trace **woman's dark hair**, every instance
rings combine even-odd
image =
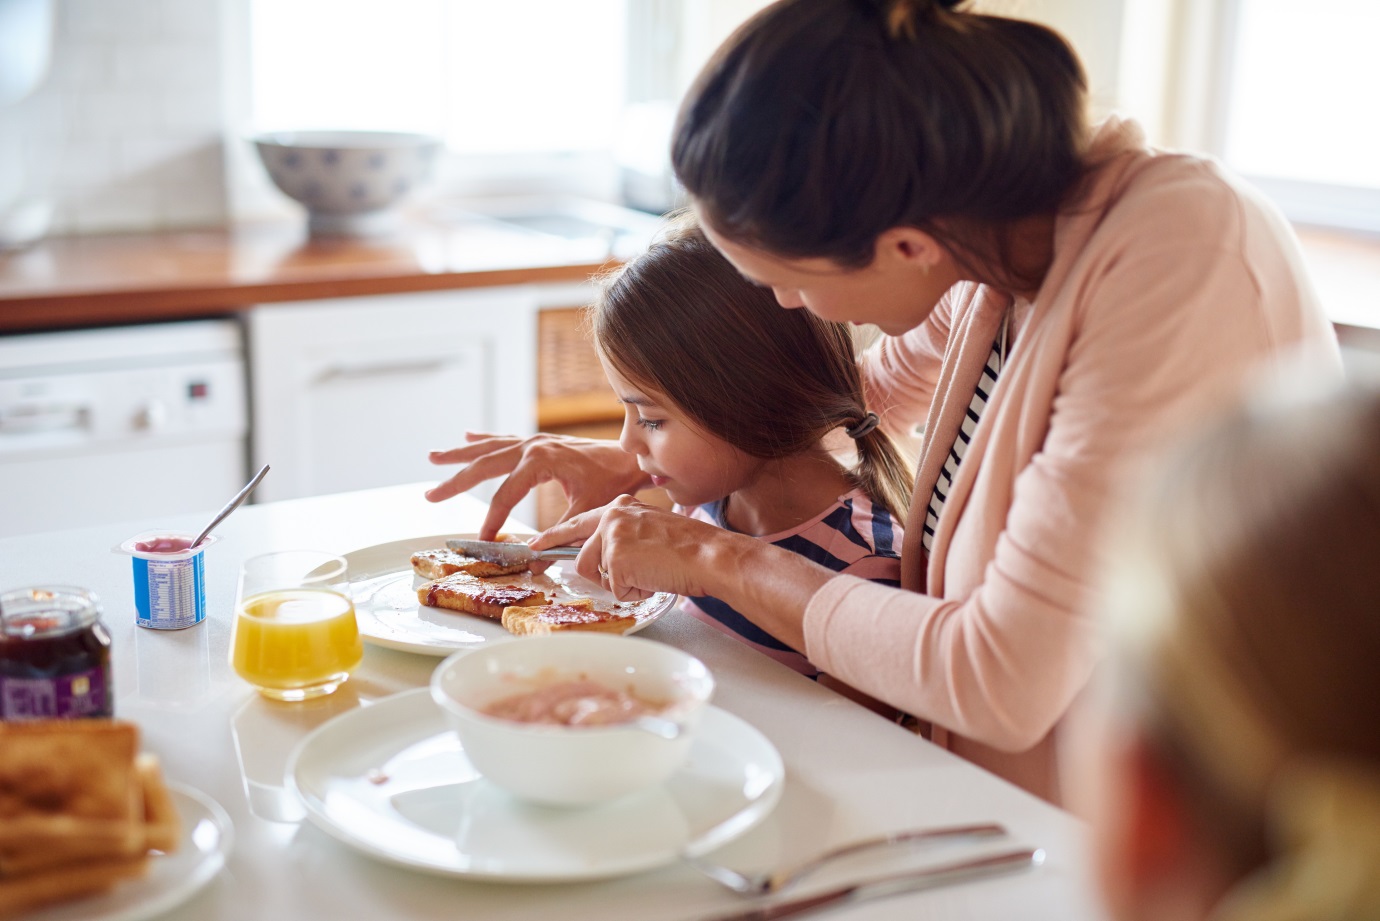
[[[1046,267],[1012,266],[1005,229],[1021,218],[1054,213],[1082,179],[1088,135],[1085,76],[1075,52],[1059,34],[1035,23],[954,10],[963,3],[920,0],[780,0],[753,17],[725,42],[702,71],[681,106],[672,146],[673,169],[709,225],[730,239],[790,258],[825,257],[855,269],[871,262],[877,237],[892,226],[917,226],[945,244],[962,264],[1007,274],[996,280],[1020,290],[1038,282]]]
[[[849,328],[801,310],[783,310],[770,291],[747,282],[708,241],[687,214],[643,254],[607,276],[590,314],[595,342],[606,360],[630,381],[666,396],[703,430],[755,458],[785,458],[815,448],[835,427],[856,425],[867,419],[861,374]],[[880,427],[855,438],[859,461],[850,475],[872,501],[903,518],[909,504],[913,476],[897,447]]]

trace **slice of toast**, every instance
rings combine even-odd
[[[462,573],[485,578],[518,573],[529,569],[529,563],[504,565],[477,559],[449,549],[432,549],[412,554],[411,561],[414,571],[423,578],[435,580],[457,573]]]
[[[136,755],[138,733],[134,724],[118,721],[69,720],[0,724],[0,799],[5,816],[0,822],[0,918],[7,917],[4,906],[36,904],[104,889],[124,877],[142,874],[150,849],[167,853],[178,848],[183,828],[175,805],[154,755]],[[71,886],[64,890],[55,882],[70,877]]]
[[[145,854],[136,857],[92,860],[58,866],[37,872],[0,877],[0,918],[11,918],[47,905],[69,901],[97,894],[113,887],[122,880],[146,875],[149,868],[149,859]]]
[[[50,849],[55,851],[126,856],[138,853],[143,843],[143,830],[138,818],[143,796],[133,765],[138,746],[138,728],[130,722],[106,720],[43,720],[39,721],[0,723],[0,870],[11,873],[15,865],[43,864]]]
[[[418,597],[421,604],[499,620],[507,607],[545,605],[549,602],[544,592],[532,587],[485,580],[465,573],[456,573],[421,586],[418,590]]]
[[[558,632],[579,631],[623,634],[635,624],[636,618],[598,609],[587,598],[575,601],[536,606],[516,606],[506,608],[502,615],[502,624],[510,632],[516,635],[544,635]]]
[[[182,833],[181,819],[171,793],[164,780],[159,760],[155,755],[144,753],[136,757],[135,766],[143,792],[143,823],[146,849],[169,853],[175,852],[180,845]]]

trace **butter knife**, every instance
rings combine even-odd
[[[445,544],[449,549],[457,551],[479,560],[500,565],[511,565],[526,564],[540,560],[552,560],[575,559],[580,552],[581,547],[560,547],[539,551],[532,550],[526,543],[516,542],[494,542],[464,539],[448,539]]]
[[[991,855],[863,881],[823,892],[725,915],[714,916],[703,921],[778,921],[841,906],[1036,868],[1044,863],[1046,853],[1040,848],[1024,848]]]

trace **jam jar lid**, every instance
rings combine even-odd
[[[84,629],[96,622],[100,614],[99,600],[94,593],[78,587],[59,585],[42,585],[33,587],[8,591],[0,594],[0,640],[27,639],[58,636]]]

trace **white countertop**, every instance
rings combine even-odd
[[[373,861],[296,817],[296,803],[282,788],[282,768],[293,745],[309,731],[338,712],[425,684],[439,659],[366,645],[364,662],[344,689],[324,700],[302,704],[271,704],[232,673],[227,661],[237,566],[243,558],[265,551],[306,547],[340,552],[419,535],[477,530],[484,506],[467,496],[438,506],[421,499],[427,483],[242,508],[218,529],[219,541],[206,552],[208,620],[186,631],[160,632],[135,627],[129,559],[109,552],[120,541],[151,526],[197,530],[210,514],[0,540],[0,590],[53,582],[78,585],[98,592],[112,638],[117,716],[140,724],[144,749],[160,755],[169,779],[200,789],[219,801],[234,821],[236,842],[226,868],[204,891],[162,917],[181,919],[314,919],[342,921],[387,918],[691,920],[747,908],[749,904],[680,864],[610,881],[536,885],[498,884],[432,876]],[[763,824],[713,856],[746,869],[783,865],[857,838],[917,826],[996,821],[1009,827],[1012,842],[1044,847],[1048,862],[1031,872],[873,902],[831,915],[853,919],[944,918],[1071,921],[1100,918],[1084,867],[1084,828],[1071,816],[935,747],[700,623],[673,612],[640,634],[687,650],[705,661],[719,681],[714,703],[759,728],[781,752],[788,777],[780,804]],[[847,879],[873,875],[882,863],[856,863],[800,888],[804,893]],[[904,865],[951,860],[976,851],[975,845],[911,852]]]

